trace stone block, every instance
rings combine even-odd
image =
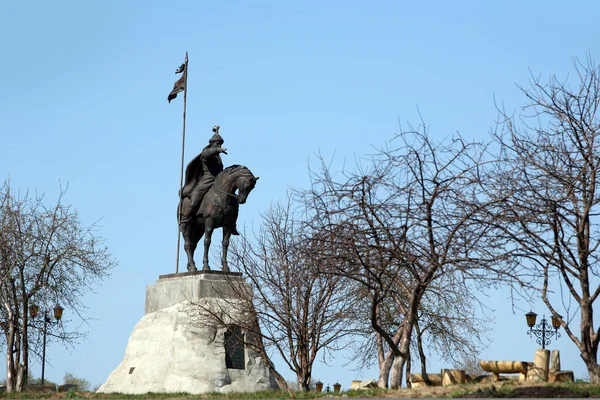
[[[441,374],[442,378],[442,386],[447,386],[461,384],[466,384],[466,375],[464,370],[454,369],[443,369]]]
[[[439,373],[430,373],[426,374],[426,376],[420,373],[413,373],[409,375],[412,384],[418,383],[417,384],[423,383],[422,387],[423,386],[442,386],[442,375]],[[415,387],[420,387],[419,385]]]
[[[250,293],[250,287],[246,284],[240,274],[225,274],[217,271],[205,272],[198,271],[178,274],[164,275],[154,284],[147,286],[146,290],[145,313],[149,313],[157,311],[185,301],[192,302],[197,302],[201,299],[206,298],[215,298],[230,299],[239,297],[242,293]]]
[[[558,350],[553,350],[551,354],[550,372],[551,371],[560,371],[561,369],[560,355],[560,351]]]
[[[503,373],[523,373],[527,372],[527,363],[522,361],[491,361],[481,360],[480,365],[484,371],[488,372]]]
[[[377,380],[373,379],[368,379],[370,380],[353,380],[350,387],[351,390],[362,390],[370,388],[376,388],[377,386]]]
[[[527,375],[527,381],[532,382],[548,382],[548,376],[550,356],[550,351],[545,349],[538,349],[535,354],[533,363],[529,364]]]
[[[495,361],[481,360],[480,365],[484,371],[492,373],[492,380],[497,382],[500,381],[500,373],[519,373],[519,381],[525,381],[527,376],[528,367],[528,363],[523,361]]]
[[[574,382],[574,375],[573,371],[549,371],[548,378],[548,382],[552,383],[563,382]]]
[[[358,390],[362,381],[360,380],[354,380],[351,382],[350,389],[351,390]]]

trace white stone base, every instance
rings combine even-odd
[[[170,393],[185,392],[194,394],[212,392],[250,392],[278,388],[276,383],[262,359],[246,346],[245,351],[245,369],[227,369],[223,341],[224,330],[194,324],[186,310],[189,305],[189,300],[212,305],[224,300],[212,297],[204,297],[202,293],[212,295],[224,292],[230,284],[226,277],[220,279],[210,276],[210,285],[223,289],[210,291],[202,290],[193,291],[192,297],[182,301],[182,293],[174,293],[171,298],[178,299],[178,303],[146,314],[138,323],[130,337],[123,360],[98,390],[99,393],[115,393],[142,394],[150,392]],[[168,286],[170,292],[183,290],[190,294],[190,285],[201,288],[207,285],[204,273],[190,277],[162,279],[154,285],[162,288]],[[146,294],[157,292],[149,287]],[[165,304],[170,303],[166,299],[157,303]],[[181,286],[176,285],[179,279]],[[235,279],[241,283],[241,278]]]

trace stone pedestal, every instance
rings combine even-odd
[[[534,382],[547,382],[548,380],[549,365],[550,359],[550,351],[546,349],[538,349],[535,354],[533,363],[529,364],[527,375],[527,381]]]
[[[239,274],[207,273],[197,272],[161,276],[156,283],[146,288],[146,313],[135,327],[129,339],[123,360],[97,391],[101,393],[115,393],[142,394],[150,392],[168,393],[185,392],[195,394],[211,392],[249,392],[277,388],[276,383],[262,359],[247,346],[237,344],[234,355],[224,347],[229,333],[228,329],[212,327],[195,321],[190,312],[191,303],[213,308],[217,311],[228,308],[237,301],[241,301],[241,294],[250,293],[250,289]],[[236,316],[234,311],[230,316],[234,328]]]
[[[448,386],[460,384],[466,384],[466,375],[464,370],[454,369],[442,369],[441,375],[442,377],[442,386]]]
[[[550,371],[560,371],[561,369],[560,355],[560,351],[558,350],[553,350],[551,354],[551,358]]]
[[[413,388],[429,386],[442,386],[442,373],[429,373],[425,376],[420,373],[411,373],[410,376],[411,383]]]
[[[548,377],[548,383],[569,382],[574,382],[574,376],[573,371],[550,371]]]

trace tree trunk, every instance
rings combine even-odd
[[[390,338],[393,345],[387,344],[391,347],[385,355],[383,352],[383,342],[387,342],[383,337],[381,332],[377,332],[377,338],[382,340],[378,341],[378,352],[379,372],[378,387],[383,388],[388,388],[389,377],[393,364],[395,358],[398,352],[397,345],[402,337],[404,330],[400,327],[393,336]]]
[[[310,375],[306,376],[306,374],[301,372],[300,371],[297,375],[298,387],[302,392],[306,392],[310,391]]]
[[[590,381],[590,383],[596,384],[600,384],[600,365],[597,364],[599,363],[593,362],[587,362],[584,360],[585,363],[587,368]]]
[[[415,323],[415,324],[417,343],[420,361],[421,370],[421,374],[427,379],[426,362],[426,356],[423,348],[422,339],[423,332],[421,330],[418,321],[418,319]]]
[[[597,334],[594,331],[593,308],[588,296],[583,296],[583,298],[580,302],[581,318],[580,326],[581,330],[581,339],[579,349],[581,353],[581,356],[587,368],[590,382],[595,383],[600,383],[600,367],[598,364],[597,359],[598,345],[595,339]],[[589,293],[589,285],[588,280],[582,277],[581,281],[582,291],[585,293]]]
[[[24,390],[24,385],[27,377],[26,374],[26,369],[23,364],[17,362],[17,368],[15,392],[23,392]]]
[[[406,386],[407,388],[411,388],[412,386],[410,379],[411,369],[411,360],[410,349],[409,352],[407,356],[406,365]]]
[[[383,388],[387,389],[389,380],[390,372],[394,358],[393,352],[391,350],[383,361],[379,363],[379,376],[377,384],[379,388]]]
[[[24,311],[22,321],[22,363],[23,367],[22,378],[22,386],[25,386],[27,384],[29,365],[29,352],[28,325],[29,323],[28,318],[28,314],[29,304],[27,300],[27,296],[24,295],[23,309]]]
[[[292,393],[289,387],[285,378],[273,367],[270,366],[274,365],[269,361],[269,370],[274,377],[278,384],[280,388],[280,389],[285,390],[289,393],[291,394]]]
[[[24,367],[21,361],[23,356],[23,347],[22,349],[23,341],[23,336],[17,328],[15,331],[15,338],[14,342],[15,346],[15,350],[13,354],[15,377],[15,392],[23,392],[23,388],[25,377],[24,379],[23,372]]]
[[[404,366],[406,360],[406,356],[396,356],[393,363],[392,367],[392,371],[390,383],[390,388],[394,390],[399,389],[402,385],[402,381]]]
[[[6,393],[10,393],[14,392],[15,386],[15,373],[14,368],[13,355],[11,350],[11,345],[9,342],[8,347],[9,345],[6,357],[7,366],[6,385]]]
[[[390,388],[396,390],[400,388],[402,384],[403,371],[410,345],[410,333],[412,329],[412,324],[407,324],[403,329],[404,333],[400,342],[399,350],[400,354],[395,356],[394,362],[392,368],[392,372],[390,384]]]
[[[11,393],[15,391],[16,387],[16,371],[14,357],[15,328],[14,324],[12,320],[12,315],[9,315],[9,319],[8,324],[9,324],[7,341],[6,366],[7,372],[6,379],[6,392]]]
[[[581,352],[580,355],[584,362],[588,371],[590,382],[596,384],[600,383],[600,366],[597,361],[597,354],[593,354],[589,351],[585,351],[580,348]]]
[[[308,392],[310,390],[311,372],[310,358],[308,348],[308,340],[306,332],[301,327],[300,332],[301,330],[298,340],[298,353],[297,357],[299,366],[298,364],[296,371],[298,385],[300,390],[304,392]]]

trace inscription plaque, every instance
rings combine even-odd
[[[245,369],[245,359],[244,336],[239,326],[231,325],[225,333],[224,337],[225,347],[225,354],[226,368],[233,369]]]

